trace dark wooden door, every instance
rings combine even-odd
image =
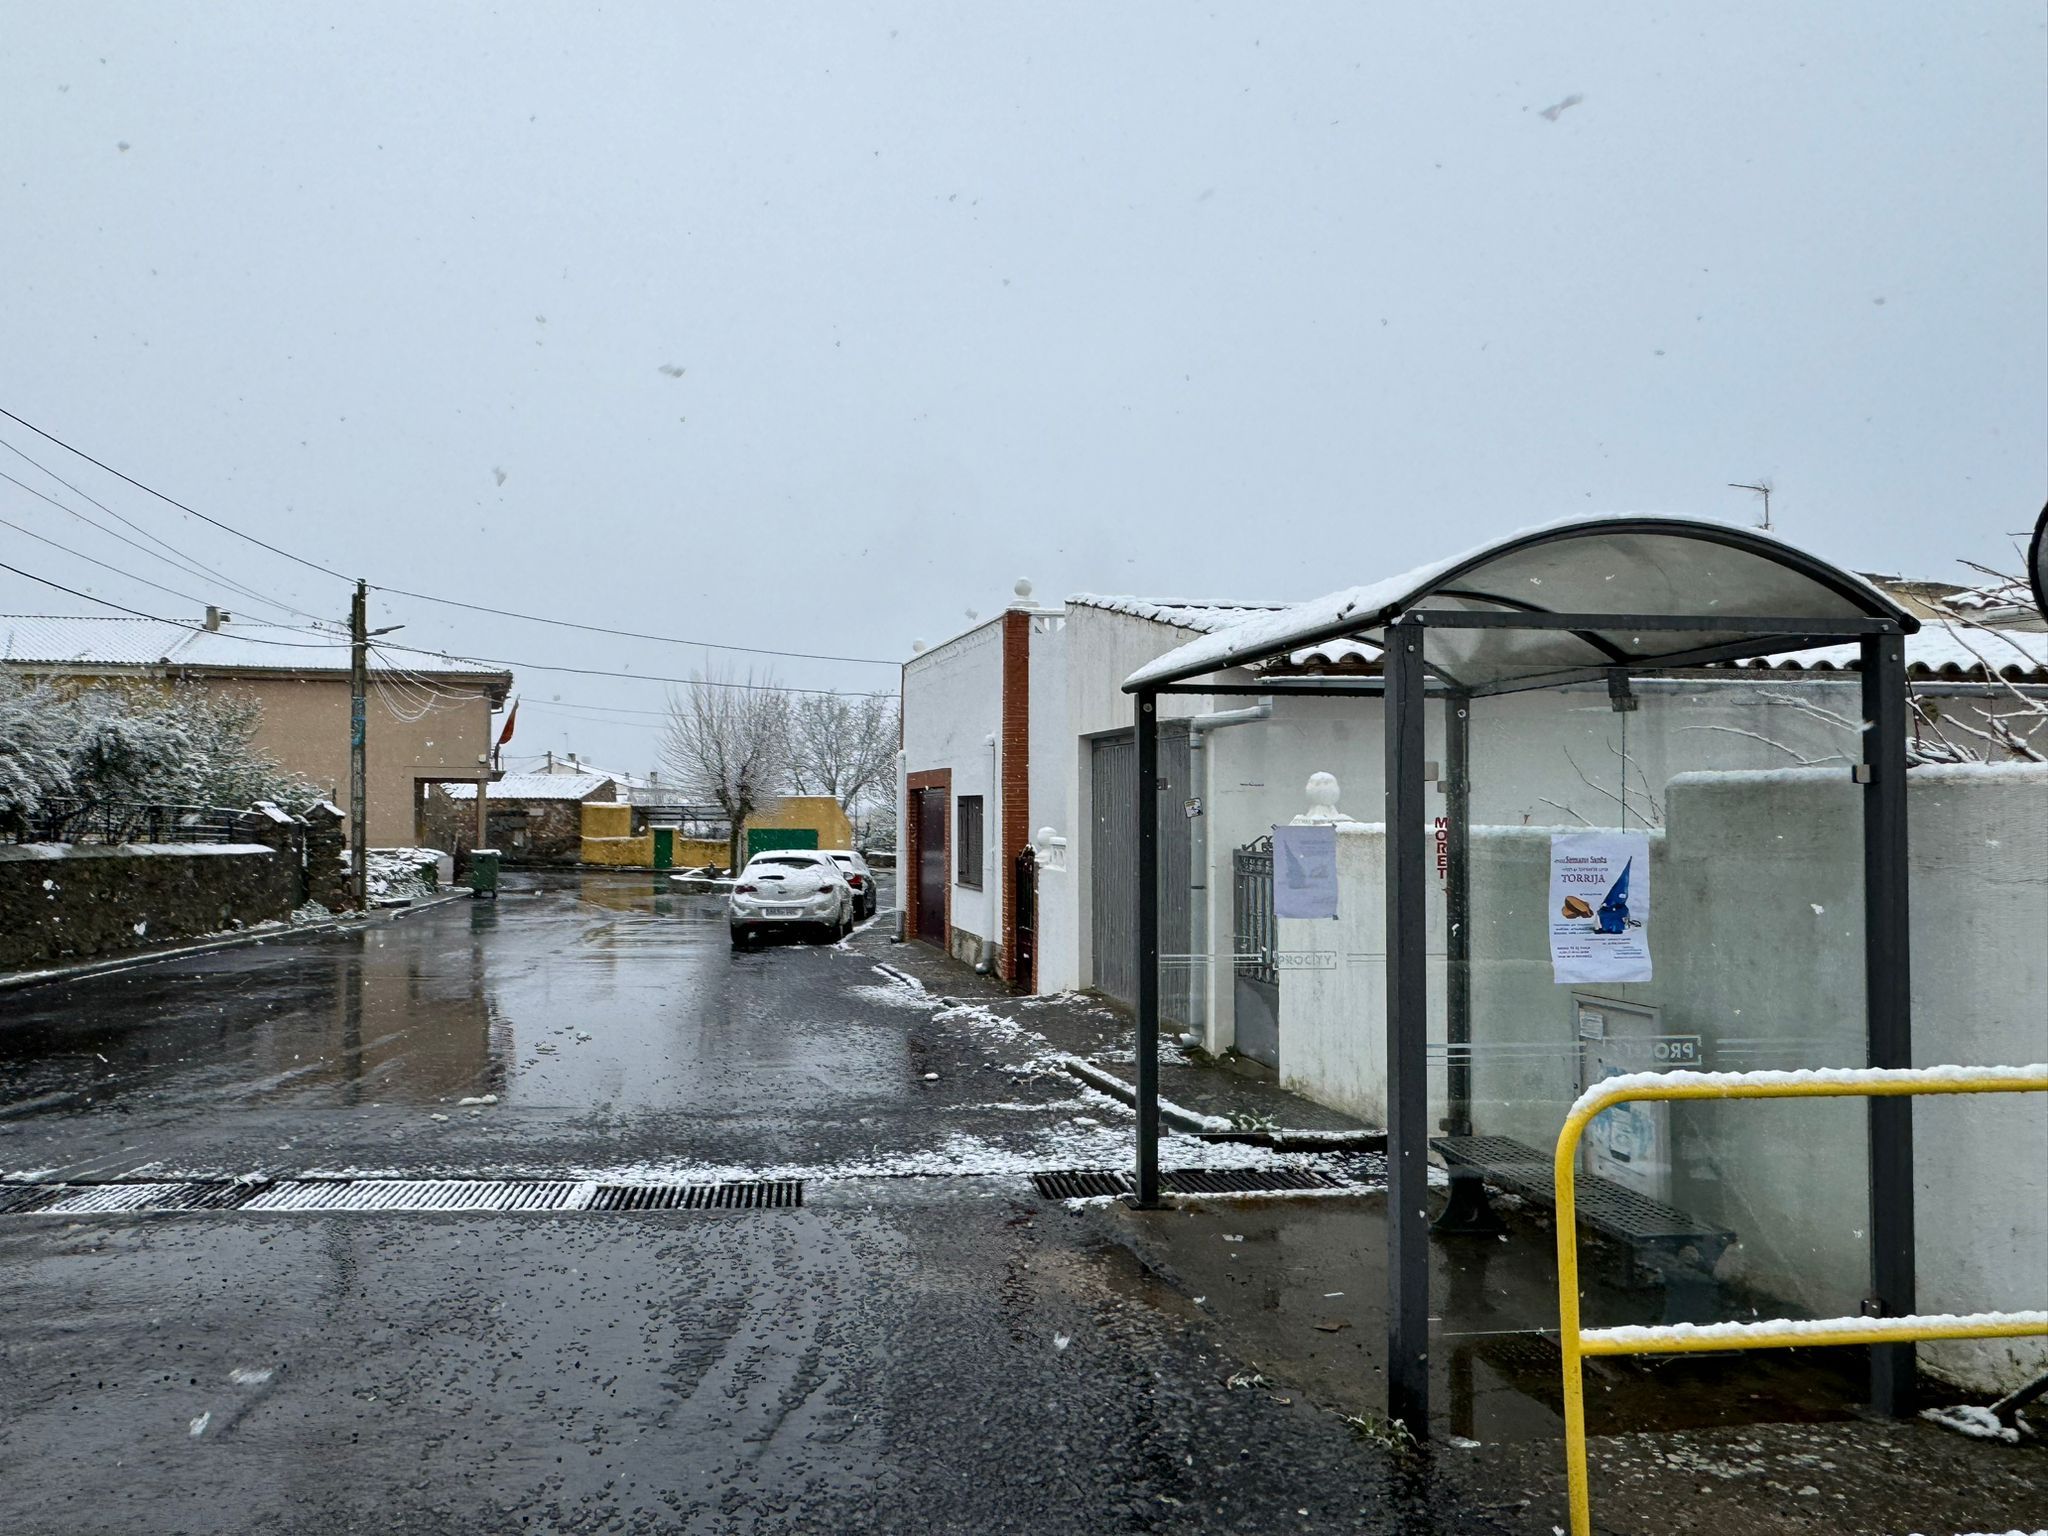
[[[944,790],[918,791],[917,923],[916,937],[943,947],[946,941],[945,924],[948,865],[948,793]]]

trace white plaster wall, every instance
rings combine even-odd
[[[904,669],[904,750],[908,775],[946,768],[952,771],[953,808],[947,836],[952,929],[981,938],[993,938],[999,925],[1000,888],[988,864],[1001,845],[1000,808],[995,775],[995,756],[986,739],[1000,733],[1002,698],[1002,628],[1000,616],[912,660]],[[984,882],[981,889],[960,885],[956,877],[957,803],[965,795],[984,796]],[[915,879],[915,870],[905,870],[902,878]]]
[[[2013,766],[1991,772],[1927,767],[1910,775],[1915,1064],[2024,1064],[2048,1061],[2048,768]],[[2048,1095],[1925,1098],[1915,1103],[1920,1310],[2048,1308]],[[1971,1386],[2007,1391],[2048,1369],[2048,1339],[1943,1343],[1921,1346],[1929,1367]]]
[[[1682,775],[1667,785],[1670,828],[1652,836],[1652,982],[1575,988],[1553,984],[1547,950],[1548,827],[1473,828],[1474,1129],[1549,1148],[1579,1084],[1571,1002],[1574,990],[1660,1007],[1660,1032],[1701,1036],[1702,1066],[1726,1070],[1864,1063],[1860,793],[1841,769]],[[2016,1065],[2048,1059],[2048,767],[1916,771],[1909,781],[1916,1062]],[[1867,1290],[1867,1174],[1864,1100],[1673,1104],[1673,1202],[1741,1234],[1721,1273],[1821,1316],[1854,1314]],[[1916,1105],[1920,1306],[1925,1312],[2048,1305],[2048,1102],[2029,1098],[1925,1100]],[[1384,1124],[1384,828],[1366,824],[1339,835],[1340,922],[1280,924],[1285,949],[1337,953],[1335,967],[1282,973],[1282,1082],[1324,1103]],[[2033,1340],[1928,1346],[1929,1365],[1981,1390],[2008,1387],[2048,1367],[2048,1348]],[[1443,1037],[1443,916],[1440,887],[1430,909],[1431,1040]],[[1432,1065],[1432,1118],[1443,1105],[1443,1073]]]
[[[1057,665],[1047,660],[1047,672],[1064,671],[1066,712],[1063,742],[1048,741],[1041,752],[1034,727],[1032,797],[1037,804],[1044,784],[1048,802],[1069,806],[1069,820],[1060,829],[1068,837],[1066,878],[1057,884],[1041,880],[1047,926],[1061,936],[1059,950],[1050,941],[1039,985],[1040,992],[1060,991],[1053,978],[1063,977],[1065,986],[1086,986],[1093,974],[1090,852],[1092,813],[1090,738],[1134,728],[1134,700],[1121,690],[1125,678],[1143,664],[1195,638],[1194,631],[1103,609],[1071,605],[1057,638],[1064,655]],[[1160,719],[1175,719],[1206,711],[1215,701],[1196,696],[1167,696],[1161,700]],[[1222,898],[1227,905],[1221,940],[1228,951],[1227,883]],[[1037,715],[1040,697],[1034,690],[1033,713]],[[1040,827],[1048,822],[1033,814]]]
[[[1029,726],[1031,834],[1035,840],[1048,827],[1059,842],[1038,842],[1039,876],[1038,948],[1035,988],[1042,995],[1077,989],[1081,984],[1076,846],[1081,841],[1075,811],[1075,736],[1071,712],[1067,618],[1064,614],[1038,614],[1033,616],[1029,650],[1030,721]]]

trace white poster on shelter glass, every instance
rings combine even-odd
[[[1273,886],[1275,915],[1281,918],[1332,919],[1338,916],[1338,886],[1336,870],[1336,831],[1331,825],[1277,825],[1272,828],[1274,851]]]
[[[1553,834],[1550,866],[1549,919],[1554,981],[1559,984],[1593,982],[1646,982],[1652,979],[1649,928],[1651,905],[1649,839],[1646,833],[1591,831]]]

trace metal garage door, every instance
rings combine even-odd
[[[1137,854],[1136,747],[1133,735],[1126,733],[1093,741],[1091,762],[1092,820],[1090,851],[1090,882],[1094,987],[1109,997],[1134,1006],[1136,995]],[[1194,973],[1186,959],[1190,942],[1190,828],[1182,808],[1191,791],[1187,729],[1162,723],[1158,737],[1160,890],[1161,1019],[1186,1023]]]

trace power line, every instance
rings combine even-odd
[[[67,554],[132,581],[187,601],[206,606],[205,600],[167,587],[118,568],[50,539],[44,535],[0,517],[0,524]]]
[[[35,575],[0,561],[0,569],[82,600],[132,616],[147,619],[197,634],[219,633],[200,626],[143,612]],[[289,648],[332,651],[342,648],[337,644],[320,645],[307,642],[280,641],[238,633],[232,637],[239,641]]]
[[[770,683],[764,684],[718,681],[699,678],[573,667],[470,655],[460,655],[417,647],[407,647],[412,654],[431,656],[444,660],[505,667],[528,671],[548,671],[583,676],[619,678],[639,682],[655,682],[688,686],[700,686],[740,691],[753,691],[849,698],[888,697],[888,692],[837,690],[791,687]]]
[[[0,469],[0,479],[55,507],[85,525],[151,558],[202,579],[217,580],[236,595],[245,595],[283,612],[307,618],[318,617],[263,597],[239,583],[182,558],[164,555],[99,523],[92,518],[43,491]],[[0,446],[12,446],[0,441]],[[187,601],[199,601],[188,597]]]
[[[0,445],[49,477],[169,553],[171,560],[196,574],[209,576],[241,594],[280,610],[301,617],[318,617],[269,597],[217,571],[191,560],[175,547],[58,474],[10,442],[0,439]],[[74,510],[11,476],[5,476],[13,483],[35,494],[95,527],[100,527]],[[103,531],[116,538],[122,537],[102,527]],[[168,557],[156,554],[160,560]]]
[[[337,579],[347,581],[352,579],[329,567],[280,548],[193,508],[98,459],[83,450],[0,406],[0,414],[71,453],[152,496],[211,525],[280,556]]]
[[[859,665],[898,666],[899,662],[886,659],[788,651],[628,631],[499,608],[394,587],[376,586],[376,590],[411,599],[549,625],[654,642],[795,659],[832,661]],[[152,496],[211,525],[273,553],[340,580],[353,580],[332,568],[271,544],[159,491],[0,406],[0,415]]]
[[[372,589],[392,595],[521,620],[595,633],[675,645],[741,652],[783,658],[895,667],[900,665],[899,661],[842,655],[800,652],[690,639],[598,626],[445,598],[371,583]]]

